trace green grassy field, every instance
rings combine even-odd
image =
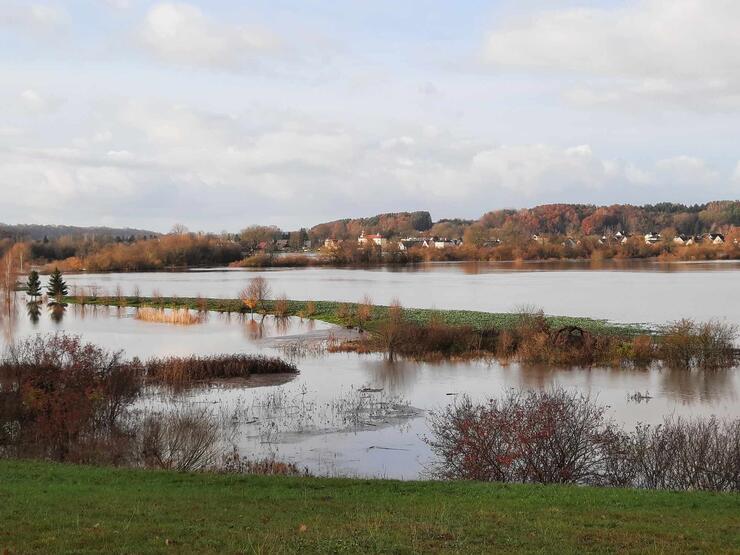
[[[0,460],[0,553],[469,553],[500,552],[577,553],[590,552],[625,553],[736,553],[740,551],[740,496],[734,494],[686,493],[550,486],[300,478],[198,474],[87,467],[40,462]]]
[[[515,313],[497,313],[463,310],[443,310],[412,308],[405,308],[404,313],[409,320],[419,323],[425,323],[435,318],[442,322],[450,325],[471,326],[477,329],[490,328],[504,329],[514,327],[520,316]],[[186,308],[197,309],[205,305],[208,310],[220,312],[239,312],[245,309],[239,299],[200,299],[184,297],[164,297],[157,299],[150,297],[109,297],[85,297],[84,303],[95,305],[147,307]],[[651,332],[646,326],[639,324],[619,324],[591,318],[549,315],[548,319],[554,328],[566,325],[576,325],[595,333],[626,335]],[[288,300],[288,315],[304,316],[307,302],[313,302],[316,311],[307,318],[338,324],[342,324],[337,312],[341,304],[346,304],[352,309],[356,308],[356,303],[342,303],[334,301],[310,301]],[[381,320],[387,312],[388,306],[376,305],[374,309],[374,320]],[[273,312],[275,301],[266,301],[264,309],[269,313]],[[81,303],[83,299],[79,297],[68,297],[64,299],[70,303]]]

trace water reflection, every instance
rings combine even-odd
[[[41,313],[41,302],[28,302],[26,306],[27,310],[27,314],[31,323],[35,326],[38,325],[40,319]]]
[[[63,303],[51,303],[49,306],[49,314],[52,321],[56,324],[61,324],[64,318],[67,309],[67,305]]]
[[[17,323],[17,314],[16,297],[15,295],[7,296],[4,295],[0,303],[0,328],[2,328],[2,335],[5,342],[10,343],[12,342],[15,334]]]

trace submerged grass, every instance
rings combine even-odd
[[[512,485],[465,482],[411,482],[180,473],[85,467],[32,461],[0,461],[0,522],[0,552],[17,553],[102,552],[113,553],[447,553],[517,552],[560,553],[606,552],[621,553],[735,553],[740,542],[737,517],[740,504],[738,495],[697,492],[670,492],[562,486]]]

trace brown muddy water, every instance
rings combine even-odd
[[[233,440],[244,457],[275,456],[298,464],[317,474],[386,477],[410,479],[419,477],[431,455],[421,438],[428,432],[424,412],[447,405],[458,395],[468,394],[477,399],[500,395],[509,388],[527,389],[560,386],[590,394],[609,406],[612,417],[629,428],[639,422],[658,423],[667,415],[711,415],[740,417],[740,372],[736,369],[718,372],[587,368],[560,369],[481,361],[430,363],[403,361],[389,362],[379,355],[325,354],[321,342],[344,331],[327,324],[291,318],[280,320],[267,317],[261,326],[247,317],[212,314],[201,324],[183,326],[137,321],[134,309],[70,306],[63,312],[52,312],[46,307],[32,319],[22,301],[0,320],[3,344],[34,334],[60,331],[82,335],[85,340],[113,349],[123,349],[128,356],[208,354],[245,352],[294,358],[301,374],[277,386],[268,379],[244,384],[211,385],[177,395],[152,389],[138,405],[165,410],[182,403],[208,407],[214,415],[237,430]],[[143,290],[144,277],[158,279],[159,274],[137,275]],[[631,400],[635,393],[647,394],[651,399]],[[192,274],[209,276],[213,283],[221,283],[212,273]],[[174,284],[172,292],[183,290]],[[239,271],[240,281],[247,277]]]

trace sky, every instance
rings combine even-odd
[[[252,224],[273,224],[289,230],[335,219],[406,210],[429,210],[434,218],[476,218],[490,210],[556,202],[609,203],[697,202],[740,198],[740,3],[736,0],[682,0],[576,1],[542,0],[480,1],[301,0],[152,2],[143,0],[0,1],[0,222],[127,226],[166,231],[179,221],[193,230],[235,231]]]

